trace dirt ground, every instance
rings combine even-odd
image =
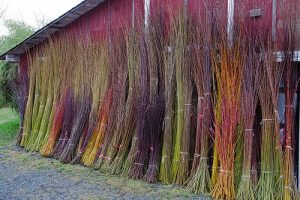
[[[0,147],[0,200],[14,199],[18,200],[29,199],[35,199],[39,200],[44,199],[73,199],[71,200],[80,199],[146,199],[209,199],[209,198],[193,195],[187,189],[173,185],[149,184],[142,181],[130,180],[117,176],[107,175],[86,167],[78,165],[65,165],[53,159],[42,158],[39,154],[27,152],[15,146],[8,146]]]

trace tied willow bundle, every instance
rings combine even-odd
[[[130,178],[137,179],[142,179],[144,176],[144,170],[146,163],[148,160],[147,154],[148,154],[150,148],[149,145],[149,132],[147,132],[147,126],[146,122],[150,101],[149,97],[150,93],[149,84],[149,80],[148,59],[147,54],[148,54],[146,45],[145,36],[143,36],[140,41],[141,55],[141,60],[140,67],[138,71],[140,78],[140,95],[138,101],[138,114],[137,129],[136,127],[138,141],[136,154],[130,167],[128,175]]]
[[[285,101],[285,114],[284,112],[285,118],[285,135],[284,158],[284,199],[299,199],[299,194],[297,190],[296,183],[296,178],[294,172],[294,150],[295,146],[293,141],[295,137],[294,133],[295,111],[295,93],[296,93],[299,76],[298,70],[292,64],[290,55],[285,57],[287,65],[285,66],[284,79]]]
[[[69,89],[67,92],[67,93],[64,116],[63,117],[62,126],[58,140],[56,142],[55,147],[53,152],[53,156],[54,158],[59,159],[60,156],[69,139],[72,127],[73,126],[74,116],[76,116],[76,111],[74,107],[75,107],[74,96],[73,92]]]
[[[111,96],[111,104],[109,112],[108,120],[106,125],[106,129],[104,133],[103,143],[99,143],[100,146],[97,152],[96,161],[93,166],[94,169],[100,169],[108,159],[107,152],[109,151],[111,142],[114,136],[116,125],[116,120],[118,116],[118,107],[120,99],[119,97],[120,95],[120,83],[119,78],[120,80],[120,74],[117,67],[113,63],[118,60],[116,60],[112,59],[113,55],[111,55],[109,59],[109,69],[110,67],[109,75],[111,79],[111,84],[110,88]],[[111,52],[114,49],[110,49]]]
[[[38,87],[36,87],[36,93],[35,100],[37,103],[35,101],[34,105],[34,111],[36,106],[38,106],[34,112],[36,112],[36,116],[34,120],[33,119],[33,124],[30,136],[29,135],[28,142],[25,146],[25,149],[33,151],[34,149],[35,142],[38,135],[39,131],[42,121],[43,114],[45,109],[45,105],[47,101],[47,96],[49,81],[49,75],[52,73],[49,73],[44,62],[46,62],[40,58],[39,65],[39,77],[38,75],[40,83],[37,82]]]
[[[271,92],[271,100],[273,107],[274,116],[267,119],[273,119],[274,121],[273,134],[271,138],[272,146],[273,148],[271,153],[274,159],[274,172],[273,176],[275,183],[274,188],[275,186],[274,194],[273,198],[282,199],[283,195],[284,186],[283,179],[283,165],[282,160],[283,158],[282,145],[280,141],[279,116],[278,109],[278,105],[279,87],[281,80],[283,72],[283,68],[281,64],[276,63],[276,57],[273,56],[274,48],[274,44],[271,37],[271,34],[268,34],[266,44],[262,47],[264,54],[264,65],[267,75],[266,73],[265,79],[268,81],[269,89]]]
[[[170,47],[166,47],[163,54],[164,54],[164,88],[165,110],[165,116],[163,124],[163,132],[164,130],[163,136],[162,155],[160,169],[160,175],[159,179],[165,184],[169,184],[172,183],[172,172],[171,168],[172,164],[172,151],[173,137],[174,115],[174,104],[175,100],[174,96],[175,92],[175,69],[173,61],[173,52]]]
[[[131,140],[132,140],[135,129],[137,118],[135,114],[137,111],[137,76],[136,78],[137,67],[140,63],[139,52],[138,36],[140,36],[136,32],[135,28],[127,32],[126,43],[127,62],[128,70],[128,92],[126,101],[125,110],[124,123],[122,128],[123,132],[123,136],[119,145],[123,148],[119,148],[115,159],[112,164],[111,171],[110,173],[114,174],[118,174],[122,173],[123,167],[125,164],[130,145]]]
[[[85,127],[87,127],[87,124],[90,113],[91,107],[91,89],[87,79],[89,76],[88,70],[85,69],[85,66],[90,66],[89,60],[87,59],[89,54],[89,43],[88,38],[77,43],[77,49],[76,47],[72,55],[69,57],[73,59],[69,62],[71,68],[72,67],[76,66],[73,72],[73,84],[72,84],[74,92],[75,108],[76,115],[74,116],[73,121],[72,127],[69,138],[60,155],[59,160],[64,163],[70,163],[75,157],[77,153],[77,146],[79,143],[80,137],[83,135]],[[81,56],[76,56],[76,55],[84,54]]]
[[[97,125],[92,136],[91,137],[86,147],[81,160],[84,165],[88,166],[92,166],[94,163],[99,149],[103,142],[103,139],[105,135],[107,127],[107,124],[109,116],[110,106],[111,108],[112,91],[113,90],[109,89],[101,102],[98,120]]]
[[[259,181],[257,187],[257,195],[258,199],[270,199],[270,200],[275,198],[275,183],[276,183],[274,175],[274,149],[275,145],[274,138],[274,126],[275,116],[272,101],[272,96],[265,66],[262,66],[259,72],[260,76],[259,89],[259,97],[261,105],[262,113],[262,120],[261,124],[262,128],[261,151],[261,155],[260,176]]]
[[[67,97],[67,91],[63,92],[59,99],[58,103],[54,104],[54,112],[52,124],[51,129],[48,136],[46,141],[44,145],[40,151],[41,155],[46,157],[51,156],[53,155],[56,142],[57,139],[60,135],[63,123],[64,113],[66,105]]]
[[[293,15],[291,16],[286,16],[286,21],[284,25],[283,36],[282,35],[283,41],[284,59],[282,63],[284,66],[283,79],[284,83],[285,105],[285,109],[284,116],[285,122],[284,149],[283,157],[284,167],[284,196],[283,196],[285,200],[298,199],[300,198],[299,192],[297,190],[297,183],[294,170],[295,165],[294,165],[295,133],[295,117],[296,111],[295,107],[296,103],[295,100],[295,96],[299,83],[300,78],[299,71],[297,67],[293,65],[293,54],[295,47],[295,40],[296,38],[294,34],[295,28],[295,19]],[[290,8],[287,10],[291,10],[291,14],[295,12]]]
[[[49,76],[48,79],[48,81],[45,81],[45,83],[44,87],[47,87],[47,90],[43,91],[47,94],[45,94],[46,101],[41,120],[41,122],[38,133],[34,139],[33,137],[34,142],[32,143],[35,143],[31,146],[31,150],[34,151],[38,151],[41,149],[42,143],[47,132],[50,116],[51,118],[51,114],[53,103],[53,69],[50,69],[50,73],[47,67],[52,64],[51,60],[46,58],[44,62],[46,63],[43,65],[44,69],[44,73],[48,73],[47,74],[45,77]],[[44,107],[39,106],[42,108]]]
[[[217,94],[219,99],[218,104],[218,111],[221,113],[216,115],[215,129],[216,139],[215,143],[220,161],[220,169],[216,184],[215,184],[211,194],[213,198],[234,199],[235,195],[234,184],[234,155],[236,134],[238,122],[242,76],[242,68],[244,60],[244,54],[242,45],[239,37],[237,36],[235,43],[231,47],[227,42],[223,34],[219,41],[220,46],[219,53],[215,52],[213,54],[212,61],[217,83]]]
[[[50,76],[52,80],[52,85],[49,85],[47,101],[49,107],[51,104],[51,97],[52,99],[52,105],[48,122],[45,129],[46,119],[47,118],[45,115],[45,122],[42,127],[46,130],[43,134],[42,130],[36,140],[36,150],[39,150],[40,154],[44,156],[51,156],[54,152],[56,141],[60,135],[60,133],[62,126],[65,109],[65,105],[67,100],[68,93],[69,77],[67,71],[67,66],[65,65],[64,58],[60,52],[67,52],[63,55],[68,56],[69,52],[65,50],[69,48],[70,43],[69,41],[69,37],[65,38],[65,37],[56,41],[50,40],[49,42],[49,46],[46,48],[47,50],[46,54],[48,55],[45,59],[45,67],[51,68]],[[46,110],[48,110],[48,106]]]
[[[187,48],[188,44],[188,18],[186,13],[183,10],[179,15],[177,19],[175,19],[172,26],[173,30],[171,42],[171,46],[174,50],[174,62],[176,70],[176,88],[177,96],[176,103],[177,107],[176,114],[176,125],[174,147],[174,153],[172,166],[173,176],[173,182],[181,185],[185,184],[187,180],[189,175],[190,145],[191,125],[192,91],[191,71],[188,56]]]
[[[28,57],[30,58],[29,63],[30,66],[29,71],[29,85],[28,98],[26,106],[26,109],[24,117],[23,131],[21,140],[20,145],[20,146],[24,147],[26,144],[28,140],[32,125],[33,104],[34,100],[35,91],[36,75],[36,70],[37,64],[35,60],[29,55]]]
[[[210,32],[210,24],[202,26],[198,23],[196,30],[196,34],[194,40],[203,48],[199,48],[197,45],[194,49],[196,62],[193,66],[193,73],[198,95],[197,118],[196,141],[195,150],[192,169],[191,179],[188,184],[188,186],[191,190],[197,194],[200,193],[204,194],[210,192],[212,186],[210,176],[208,159],[209,155],[209,147],[210,143],[211,131],[213,112],[211,95],[212,81],[212,68],[210,58],[211,39]],[[209,21],[210,20],[210,16],[208,14],[204,17]]]
[[[241,117],[244,130],[243,129],[244,145],[244,151],[243,166],[241,180],[239,184],[236,199],[242,199],[255,200],[255,192],[253,183],[251,178],[252,158],[253,152],[252,147],[253,149],[254,125],[254,121],[255,115],[258,99],[257,89],[258,85],[258,79],[259,55],[255,51],[255,47],[259,45],[256,37],[250,34],[248,41],[246,41],[246,50],[247,54],[246,61],[243,67],[243,75],[241,105],[242,106]]]
[[[150,18],[150,22],[147,28],[147,45],[149,54],[148,55],[149,60],[150,94],[149,96],[150,100],[150,104],[147,111],[147,118],[146,122],[147,126],[147,132],[149,132],[149,143],[150,147],[149,156],[149,161],[148,168],[145,175],[143,179],[148,182],[152,183],[157,182],[159,169],[159,163],[162,145],[162,136],[163,134],[162,129],[164,114],[165,107],[165,103],[163,94],[164,90],[163,78],[163,70],[164,62],[163,53],[165,45],[164,32],[164,26],[163,22],[162,13],[160,12],[154,16]]]
[[[138,29],[141,25],[135,27],[129,35],[127,39],[127,52],[128,60],[129,82],[129,90],[132,83],[132,91],[129,91],[129,96],[131,92],[132,94],[131,107],[134,117],[132,120],[132,127],[128,126],[126,131],[129,137],[128,138],[124,138],[126,143],[122,144],[126,147],[127,145],[129,146],[127,154],[122,167],[122,176],[128,176],[132,165],[133,165],[136,154],[137,156],[138,142],[138,133],[136,129],[138,120],[138,114],[137,116],[139,106],[138,101],[140,98],[140,91],[139,68],[141,65],[141,47],[140,41],[141,33]],[[127,129],[129,128],[132,130]]]
[[[106,172],[110,172],[112,163],[115,159],[119,150],[120,149],[124,150],[121,144],[123,136],[123,129],[125,121],[126,110],[127,90],[127,85],[128,69],[126,63],[126,44],[124,38],[124,33],[122,32],[118,35],[114,36],[115,40],[111,51],[113,56],[111,61],[115,68],[117,76],[115,81],[117,81],[115,91],[118,95],[116,101],[116,112],[115,127],[113,130],[113,135],[107,147],[108,148],[106,153],[104,162],[100,169],[101,171]]]
[[[44,155],[46,150],[48,153],[54,145],[48,145],[46,149],[46,145],[48,142],[49,136],[52,128],[56,126],[56,123],[54,123],[54,118],[56,111],[57,107],[59,104],[60,95],[64,95],[64,91],[66,87],[68,80],[65,65],[63,65],[63,59],[61,51],[65,52],[66,49],[68,49],[68,44],[67,40],[62,39],[55,42],[50,39],[48,50],[49,57],[47,57],[47,63],[51,66],[52,72],[52,85],[49,86],[50,87],[52,86],[53,98],[52,107],[50,113],[49,119],[46,132],[39,135],[40,138],[36,140],[36,145],[42,155]],[[61,123],[57,120],[63,120],[59,117],[62,117],[63,111],[61,115],[57,115],[56,122]],[[51,99],[51,88],[49,90],[49,99]],[[49,143],[55,143],[55,141]]]
[[[91,97],[88,89],[84,90],[89,92],[85,95],[83,95],[82,99],[80,99],[75,108],[76,110],[76,115],[74,119],[73,120],[73,124],[69,139],[68,139],[67,143],[64,148],[60,155],[59,160],[64,163],[68,163],[70,162],[75,158],[76,154],[76,150],[77,145],[79,142],[80,137],[83,133],[85,129],[89,114],[90,110]]]
[[[91,149],[95,140],[90,138],[99,132],[97,123],[100,122],[101,114],[102,109],[101,108],[105,98],[105,92],[107,89],[109,83],[108,76],[108,53],[107,42],[96,43],[94,46],[91,41],[88,41],[87,57],[89,58],[88,62],[91,67],[90,72],[89,70],[91,80],[92,100],[92,105],[90,114],[89,118],[88,129],[87,133],[82,139],[82,145],[80,145],[78,153],[72,163],[76,163],[80,161],[83,153],[87,156],[81,160],[84,164],[91,165],[94,160],[93,155],[89,156],[90,153],[94,154],[95,150],[97,152],[98,149]],[[90,147],[87,149],[85,148]]]

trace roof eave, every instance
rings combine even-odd
[[[107,0],[85,0],[62,15],[45,26],[38,30],[33,34],[12,48],[1,55],[0,56],[0,60],[6,60],[7,57],[11,58],[12,57],[16,57],[20,56],[26,52],[29,49],[39,44],[49,38],[49,36],[56,32],[65,27],[69,24],[73,22],[86,13],[96,7],[100,4],[106,1]]]

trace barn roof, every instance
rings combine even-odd
[[[0,56],[0,60],[4,60],[8,57],[17,57],[21,55],[27,51],[27,50],[49,38],[50,35],[58,31],[77,19],[89,11],[105,1],[106,0],[85,0],[67,12],[40,29],[23,41],[18,44],[17,45]]]

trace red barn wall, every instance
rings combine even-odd
[[[139,21],[143,22],[144,12],[144,0],[107,0],[78,19],[53,35],[52,38],[60,38],[63,33],[74,34],[83,33],[97,40],[105,39],[110,34],[116,33],[117,29],[121,29],[128,25],[132,25],[133,21],[133,10],[134,12],[135,24]],[[257,30],[271,29],[272,21],[272,0],[235,0],[234,3],[235,7],[234,12],[234,18],[241,17],[250,26],[251,26]],[[188,0],[188,11],[195,15],[203,15],[205,10],[212,10],[212,13],[216,20],[217,24],[227,27],[227,16],[228,4],[227,0]],[[161,8],[164,14],[164,15],[169,16],[171,11],[172,12],[180,10],[183,6],[184,0],[150,0],[150,14],[154,14]],[[288,2],[294,2],[296,25],[296,36],[300,37],[300,0],[277,0],[277,30],[279,30],[282,23],[282,17],[286,6],[283,6]],[[257,18],[250,18],[250,10],[254,9],[262,9],[262,16]],[[300,39],[296,40],[298,51],[300,48]],[[33,50],[44,44],[40,44],[31,50],[32,52]],[[169,18],[166,17],[166,24],[169,24]],[[20,57],[22,61],[24,56]]]

